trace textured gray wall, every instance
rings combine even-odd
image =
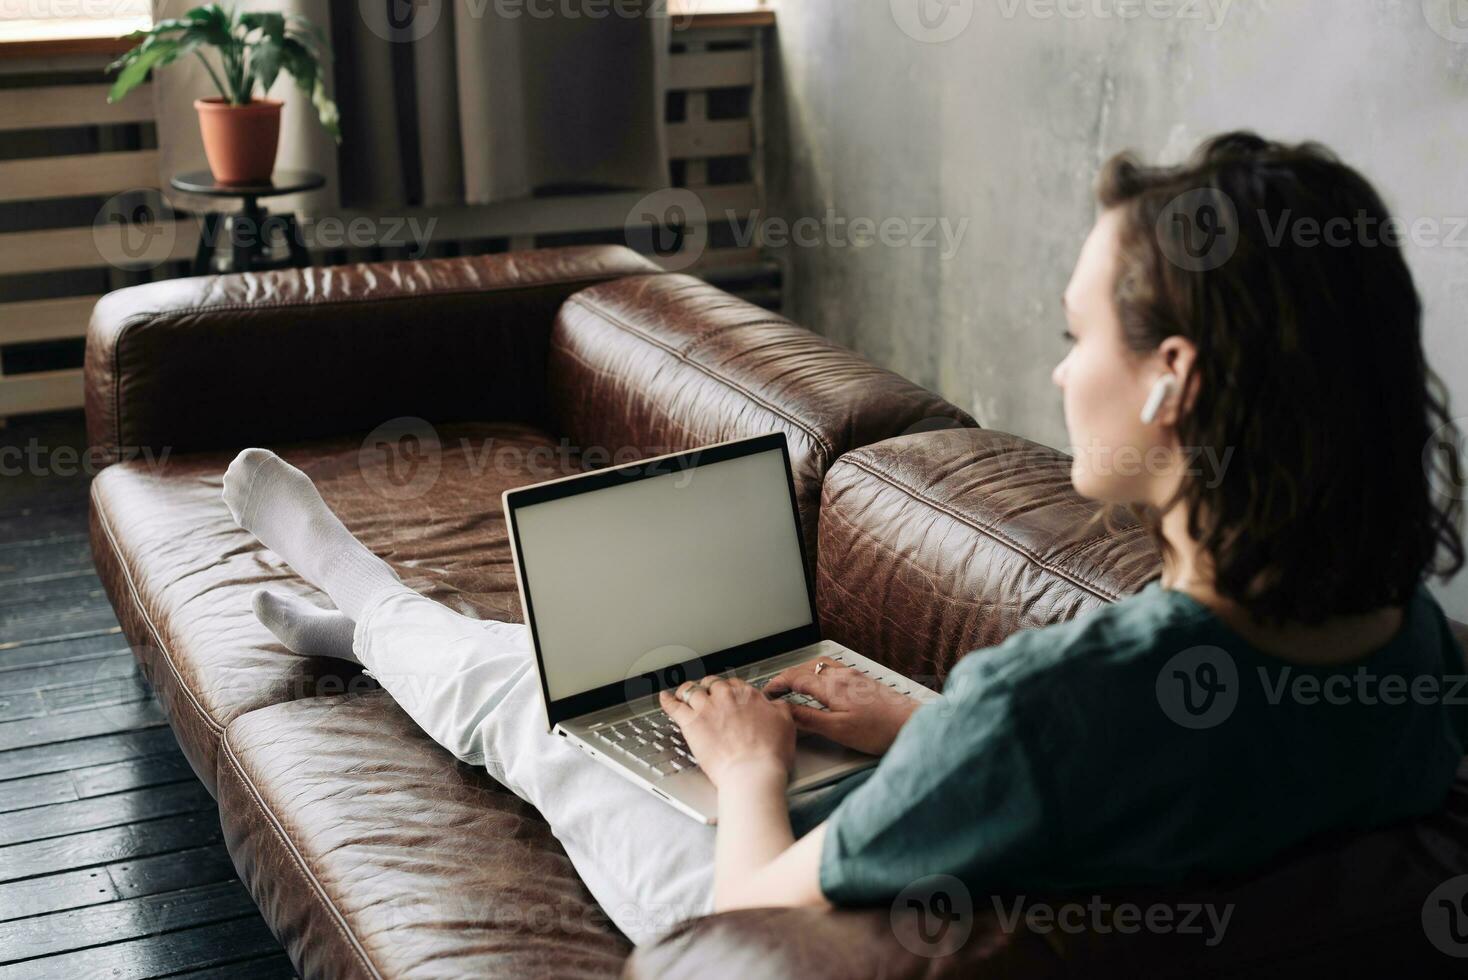
[[[958,249],[901,244],[900,225],[891,225],[888,241],[853,248],[844,225],[779,250],[789,264],[789,310],[795,319],[942,393],[988,425],[1064,448],[1067,435],[1050,371],[1064,353],[1059,297],[1095,212],[1091,183],[1108,155],[1129,147],[1152,159],[1179,160],[1208,134],[1244,126],[1281,140],[1322,140],[1376,182],[1399,217],[1439,221],[1436,237],[1425,224],[1408,250],[1428,311],[1426,330],[1430,359],[1453,393],[1455,415],[1468,413],[1468,0],[796,0],[785,0],[771,58],[771,215],[789,222],[799,218],[947,219],[950,232],[964,228]],[[1468,575],[1441,592],[1450,615],[1468,619]],[[906,226],[914,237],[927,222]]]

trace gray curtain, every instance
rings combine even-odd
[[[649,0],[580,4],[540,0],[337,0],[247,0],[247,8],[303,13],[329,33],[335,53],[333,93],[341,109],[343,142],[338,148],[319,130],[307,100],[282,76],[270,94],[286,101],[278,168],[313,168],[334,177],[326,191],[273,205],[303,211],[482,204],[571,189],[650,189],[668,186],[664,116],[669,30],[664,4]],[[196,63],[176,65],[158,75],[159,141],[166,170],[205,168],[192,99],[211,91],[207,77]],[[177,16],[198,0],[155,0],[155,17]],[[174,196],[177,205],[199,204]]]

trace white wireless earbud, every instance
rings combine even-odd
[[[1164,375],[1157,380],[1143,409],[1140,417],[1142,422],[1149,425],[1154,423],[1163,404],[1176,391],[1177,383],[1172,375]]]

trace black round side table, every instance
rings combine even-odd
[[[309,265],[309,257],[293,213],[271,214],[258,204],[258,199],[317,190],[325,185],[325,176],[311,171],[276,171],[268,182],[256,184],[228,184],[217,182],[208,170],[177,174],[169,182],[174,189],[187,193],[216,198],[241,198],[243,207],[239,212],[227,215],[207,211],[203,216],[203,226],[193,265],[193,274],[200,275],[220,270],[212,268],[212,260],[219,250],[221,231],[227,227],[226,243],[229,250],[223,271],[240,272],[279,268],[302,267]],[[269,242],[273,232],[279,232],[287,244],[289,258],[282,262],[269,259]]]

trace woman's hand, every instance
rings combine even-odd
[[[822,735],[844,746],[874,755],[882,755],[889,749],[901,728],[921,703],[854,669],[826,658],[819,659],[786,670],[772,679],[765,688],[766,696],[774,697],[793,691],[810,696],[825,705],[827,710],[792,705],[792,718],[800,730]]]
[[[796,731],[789,704],[768,700],[762,693],[742,680],[714,676],[681,685],[676,693],[664,691],[659,696],[664,711],[678,724],[699,767],[717,787],[723,787],[748,774],[785,785],[794,758]]]

